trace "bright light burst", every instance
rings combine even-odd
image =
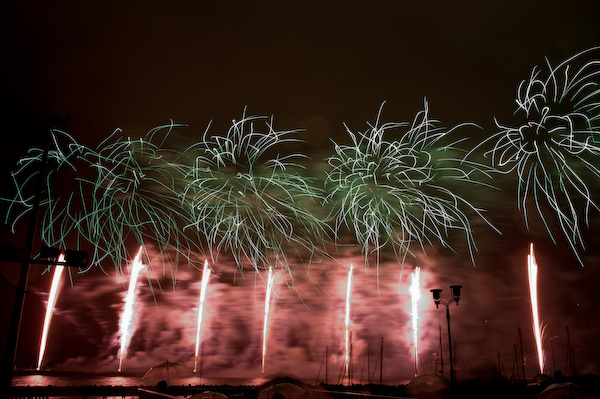
[[[581,227],[588,224],[590,209],[599,209],[592,197],[591,185],[596,185],[600,176],[600,170],[597,166],[597,159],[600,154],[600,60],[587,61],[599,48],[592,48],[575,55],[554,67],[547,59],[546,71],[535,66],[528,78],[522,81],[517,90],[517,108],[514,114],[523,118],[522,122],[509,127],[496,121],[499,131],[477,146],[475,150],[491,144],[492,148],[486,152],[497,171],[506,174],[515,173],[518,180],[517,187],[518,206],[524,215],[525,221],[529,227],[529,208],[533,205],[552,239],[554,239],[547,213],[553,212],[560,228],[579,261],[583,266],[577,247],[585,248],[581,232]]]
[[[143,247],[141,246],[131,265],[131,273],[128,291],[124,300],[124,307],[119,321],[120,341],[120,349],[118,354],[119,360],[118,372],[122,371],[122,364],[127,352],[128,347],[135,328],[134,317],[135,304],[137,293],[137,282],[140,272],[146,267],[141,261],[141,256]]]
[[[48,299],[45,315],[38,359],[37,366],[37,370],[41,370],[40,369],[45,353],[49,329],[56,302],[58,297],[58,293],[60,286],[60,282],[64,267],[63,265],[56,265],[55,268]],[[64,254],[60,254],[57,262],[64,262]]]
[[[170,250],[175,249],[175,255],[185,254],[187,261],[194,262],[193,251],[201,252],[198,241],[183,234],[184,226],[190,223],[189,213],[178,197],[179,190],[183,177],[183,169],[173,161],[179,154],[161,147],[172,129],[180,125],[171,124],[153,129],[143,138],[135,140],[124,136],[119,131],[100,145],[90,168],[96,171],[95,179],[87,182],[93,187],[93,202],[89,210],[80,222],[83,227],[79,230],[89,242],[94,242],[98,260],[109,255],[117,266],[121,259],[131,256],[127,251],[128,239],[138,245],[154,244],[160,253],[168,255]],[[177,259],[172,264],[177,265]]]
[[[175,265],[179,255],[185,256],[187,261],[195,259],[194,253],[202,252],[196,237],[187,237],[183,232],[184,227],[192,222],[178,195],[183,179],[183,170],[174,160],[179,156],[176,152],[162,147],[172,130],[181,125],[171,124],[151,129],[144,138],[134,139],[127,137],[118,129],[94,149],[82,145],[67,133],[56,129],[50,131],[50,143],[46,168],[47,173],[40,205],[42,210],[41,237],[45,244],[56,247],[71,248],[74,241],[91,253],[90,266],[101,266],[107,258],[119,269],[122,259],[131,257],[127,249],[132,244],[153,244],[161,254],[169,256],[171,252],[175,252]],[[12,224],[13,232],[19,220],[29,213],[33,207],[35,182],[40,172],[44,148],[33,147],[27,156],[21,158],[12,176],[16,192],[9,205],[5,221]]]
[[[538,270],[538,266],[535,257],[533,247],[533,242],[530,245],[530,252],[527,257],[528,263],[528,276],[530,292],[530,296],[533,320],[533,328],[536,344],[540,373],[544,373],[544,356],[542,344],[543,335],[543,331],[540,324],[538,304],[537,280]]]
[[[274,277],[273,270],[271,266],[268,273],[267,286],[265,297],[264,315],[263,330],[262,355],[261,368],[261,372],[265,372],[265,366],[267,346],[267,341],[270,309],[271,295],[273,289]]]
[[[38,147],[30,148],[27,155],[20,158],[15,169],[11,174],[15,191],[14,198],[6,199],[9,203],[4,222],[11,225],[11,230],[15,232],[18,222],[30,212],[34,205],[36,183],[43,168],[47,171],[40,200],[41,220],[41,239],[47,245],[60,248],[70,248],[72,244],[68,240],[73,232],[77,231],[80,219],[90,207],[86,205],[86,194],[78,175],[82,172],[81,163],[94,152],[90,149],[79,143],[69,134],[61,130],[54,129],[49,132],[48,154],[47,165],[42,165],[43,156],[45,149]]]
[[[415,376],[418,375],[418,330],[419,324],[418,307],[420,296],[420,268],[416,267],[414,272],[411,275],[411,284],[409,290],[411,297],[411,315],[412,329],[413,347],[415,367]]]
[[[285,145],[299,142],[290,136],[294,131],[275,131],[272,119],[259,116],[244,116],[239,121],[234,120],[225,136],[204,134],[203,140],[189,148],[186,152],[195,156],[188,177],[190,181],[185,190],[184,198],[189,204],[194,220],[193,224],[204,238],[213,254],[213,258],[222,251],[230,251],[238,265],[248,260],[255,268],[268,265],[288,267],[285,249],[299,247],[313,252],[317,246],[316,242],[322,240],[326,225],[324,221],[311,213],[310,209],[317,204],[321,198],[320,192],[313,186],[312,180],[301,173],[303,168],[293,160],[306,157],[299,154],[281,155],[278,151],[285,150]]]
[[[426,101],[423,110],[417,114],[412,123],[390,122],[379,125],[379,120],[364,133],[353,134],[347,126],[352,145],[335,144],[335,155],[327,159],[332,168],[327,177],[326,186],[329,191],[326,203],[334,207],[337,234],[344,225],[353,232],[365,255],[374,253],[378,256],[381,248],[388,245],[399,255],[405,256],[415,242],[420,247],[438,240],[444,247],[450,247],[447,237],[450,230],[458,230],[464,232],[471,254],[475,248],[469,218],[462,208],[472,211],[484,218],[478,210],[448,185],[454,182],[482,183],[472,178],[473,171],[483,171],[474,163],[463,162],[455,156],[459,150],[454,146],[458,143],[445,143],[450,133],[469,124],[460,125],[448,130],[437,126],[437,121],[429,118],[429,109]]]
[[[203,317],[204,305],[206,296],[206,292],[210,275],[210,270],[208,265],[208,261],[205,261],[204,266],[201,285],[199,302],[198,311],[197,330],[195,351],[194,366],[194,372],[196,372],[197,368],[201,338],[201,329]]]

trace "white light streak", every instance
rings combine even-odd
[[[271,293],[273,288],[274,276],[272,270],[270,266],[267,283],[267,288],[265,297],[265,301],[263,331],[263,344],[262,353],[261,372],[265,372],[265,363],[267,346],[268,324],[270,304]]]
[[[202,278],[199,303],[198,314],[197,328],[196,343],[195,351],[194,372],[197,372],[197,368],[201,338],[201,329],[203,317],[203,313],[206,294],[207,287],[210,276],[210,270],[208,266],[208,261],[205,260]]]
[[[121,337],[120,340],[121,345],[118,356],[119,358],[119,365],[118,372],[122,371],[122,363],[127,351],[131,337],[134,331],[133,323],[134,311],[134,307],[137,294],[137,280],[140,273],[144,268],[146,266],[140,260],[143,247],[141,245],[138,253],[134,259],[132,264],[130,280],[128,292],[125,298],[125,305],[121,315],[119,324]]]
[[[351,298],[352,282],[353,266],[351,263],[350,268],[348,273],[346,295],[346,302],[345,325],[345,358],[344,356],[345,364],[345,371],[347,377],[350,371],[349,369],[350,365],[350,302]]]
[[[409,289],[411,296],[411,309],[412,327],[413,347],[415,367],[415,376],[418,375],[418,330],[419,322],[418,309],[418,305],[420,297],[420,268],[416,267],[415,271],[411,275],[411,284]]]
[[[537,280],[538,270],[533,248],[533,242],[530,245],[530,252],[528,256],[528,273],[530,292],[533,321],[533,328],[536,344],[540,373],[544,373],[544,357],[542,345],[542,331],[540,326],[538,304]]]
[[[45,316],[38,360],[37,366],[37,370],[40,370],[46,348],[47,338],[51,320],[58,295],[59,285],[64,266],[60,265],[56,265],[51,285]],[[57,262],[64,262],[64,255],[60,254]]]

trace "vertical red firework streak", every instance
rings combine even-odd
[[[205,260],[202,278],[198,311],[197,331],[196,338],[195,354],[194,365],[194,372],[198,371],[197,370],[197,366],[199,357],[199,353],[201,338],[201,329],[203,318],[204,305],[206,296],[206,292],[208,283],[210,276],[210,270],[208,266],[208,262]]]
[[[61,265],[56,265],[54,273],[48,300],[45,316],[43,328],[37,365],[37,370],[40,370],[46,348],[48,334],[51,320],[58,295],[61,276],[65,267]],[[64,255],[60,254],[57,262],[64,262]]]
[[[264,320],[263,325],[263,338],[262,353],[261,372],[265,372],[265,364],[267,345],[268,326],[271,292],[272,292],[274,277],[271,266],[270,266],[267,283],[267,288],[265,298]]]
[[[137,280],[140,273],[144,268],[146,266],[140,260],[143,247],[141,245],[138,253],[132,263],[130,279],[128,291],[125,300],[124,308],[120,318],[120,342],[121,346],[118,354],[119,360],[119,366],[118,371],[122,371],[122,365],[133,332],[133,327],[134,307],[137,294]]]
[[[530,252],[528,256],[528,274],[530,293],[533,322],[533,328],[536,344],[540,373],[544,373],[544,358],[542,344],[542,330],[540,325],[538,305],[537,279],[538,269],[533,248],[533,242],[530,245]]]

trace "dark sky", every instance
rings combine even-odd
[[[510,119],[514,109],[517,84],[547,57],[554,64],[584,49],[600,44],[599,3],[588,1],[507,1],[488,6],[476,1],[444,2],[331,1],[285,4],[254,1],[210,4],[194,1],[104,2],[98,5],[74,2],[13,2],[4,9],[1,26],[2,48],[0,104],[5,152],[1,165],[4,185],[17,158],[42,138],[32,122],[47,115],[70,116],[69,122],[61,126],[81,142],[93,146],[119,127],[132,136],[142,136],[148,129],[172,120],[190,125],[184,134],[190,142],[200,137],[212,119],[211,131],[221,131],[247,107],[250,114],[274,115],[277,127],[305,129],[302,150],[319,161],[332,153],[329,139],[348,140],[343,123],[359,131],[376,118],[380,104],[386,102],[382,119],[410,121],[428,99],[432,116],[448,126],[466,121],[480,124],[484,135],[494,132],[493,118]],[[504,365],[510,371],[517,328],[521,326],[530,360],[534,357],[527,297],[526,258],[529,242],[535,240],[540,268],[541,313],[547,326],[547,342],[556,352],[556,368],[565,368],[566,327],[570,328],[579,368],[586,372],[599,372],[598,317],[594,292],[600,271],[595,230],[600,227],[597,215],[591,218],[584,269],[578,265],[563,238],[555,246],[544,232],[527,232],[515,204],[516,193],[510,189],[478,199],[489,209],[490,218],[504,233],[501,237],[482,225],[474,232],[480,249],[474,267],[464,249],[457,256],[441,252],[419,258],[428,286],[464,284],[464,301],[452,309],[458,350],[457,361],[463,376],[477,374],[477,361],[484,368],[496,363],[496,351],[501,347]],[[93,359],[101,368],[114,369],[115,318],[124,288],[115,277],[94,274],[77,276],[69,294],[59,300],[55,323],[64,334],[50,342],[49,365],[76,367]],[[339,330],[326,338],[323,331],[336,330],[345,269],[326,264],[331,279],[313,275],[325,287],[322,293],[305,277],[298,277],[306,307],[296,294],[281,286],[275,312],[272,370],[302,364],[295,374],[313,377],[325,346],[339,344]],[[215,373],[256,373],[263,292],[262,280],[250,276],[232,283],[222,276],[208,300],[219,303],[209,313]],[[356,288],[355,337],[362,351],[367,343],[373,348],[385,334],[396,362],[406,365],[389,380],[409,374],[408,333],[394,333],[406,327],[406,297],[395,304],[395,293],[406,290],[407,272],[388,262],[380,268],[384,282],[378,296],[374,269],[364,269],[360,259],[341,255],[340,265],[352,260],[361,266],[356,278],[364,278],[364,289]],[[161,361],[165,353],[189,363],[190,306],[194,306],[196,295],[200,274],[197,270],[181,270],[175,292],[158,293],[156,306],[146,283],[144,317],[137,330],[155,340],[132,340],[138,350],[129,367],[144,368]],[[50,278],[32,269],[31,290],[26,309],[18,363],[27,367],[36,361],[35,336]],[[423,348],[430,363],[437,346],[437,325],[445,323],[443,312],[426,303]],[[14,279],[14,268],[2,264],[3,275]],[[14,241],[4,227],[3,241]],[[167,349],[164,342],[179,342]],[[533,360],[528,373],[536,373]],[[224,263],[223,275],[231,272]]]

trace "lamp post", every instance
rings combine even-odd
[[[450,370],[451,384],[454,385],[455,381],[454,363],[453,361],[452,344],[451,335],[450,320],[449,305],[454,302],[458,305],[460,297],[461,285],[454,285],[450,286],[452,298],[446,302],[441,300],[442,289],[431,289],[431,290],[436,307],[438,309],[440,304],[445,305],[446,309],[446,314],[448,330],[449,351],[450,359]]]

